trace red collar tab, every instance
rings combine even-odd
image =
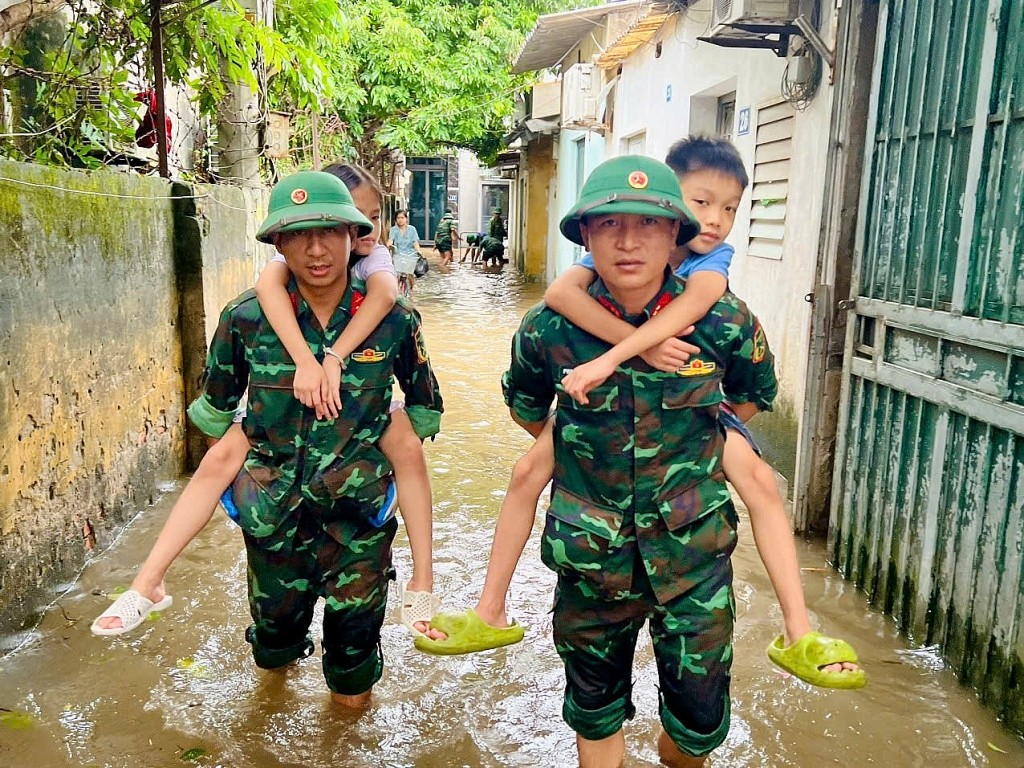
[[[654,317],[675,298],[667,292],[663,292],[652,309],[649,317]]]
[[[350,304],[350,311],[353,316],[358,311],[365,298],[366,295],[356,290],[352,290],[352,298]]]
[[[604,296],[600,296],[596,299],[605,309],[616,317],[622,319],[623,316],[621,310],[612,302]]]

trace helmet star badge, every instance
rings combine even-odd
[[[291,192],[290,198],[293,204],[300,205],[305,203],[308,199],[308,194],[306,190],[301,188],[297,188]]]
[[[628,178],[628,183],[631,188],[636,189],[645,189],[648,185],[648,177],[646,173],[639,170],[631,172]]]

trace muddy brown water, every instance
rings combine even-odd
[[[181,481],[167,484],[160,500],[142,513],[118,541],[95,558],[31,631],[4,640],[9,653],[0,658],[0,708],[24,713],[22,720],[0,719],[0,766],[199,766],[338,768],[466,768],[575,765],[574,736],[560,718],[563,675],[549,635],[552,574],[540,565],[535,534],[513,583],[510,610],[528,629],[525,642],[508,649],[470,656],[440,659],[419,654],[398,621],[394,591],[383,635],[386,669],[371,710],[360,718],[344,717],[330,705],[316,656],[281,674],[255,669],[242,634],[248,622],[241,537],[236,527],[220,513],[171,570],[167,584],[175,605],[143,628],[120,638],[94,638],[88,624],[108,603],[100,594],[128,584],[180,489]],[[913,649],[865,599],[827,567],[820,544],[801,542],[801,562],[812,619],[819,628],[851,640],[870,674],[870,685],[861,692],[826,692],[778,675],[763,652],[782,622],[773,595],[745,524],[735,559],[738,603],[731,731],[712,766],[928,766],[1024,766],[1024,742],[1002,726],[928,649]],[[542,293],[510,272],[497,274],[462,266],[443,274],[436,266],[417,286],[417,301],[447,405],[442,435],[427,447],[435,496],[436,590],[452,608],[471,606],[483,579],[493,522],[512,464],[528,445],[528,436],[512,424],[500,396],[499,375],[507,363],[510,335],[523,313]],[[629,766],[656,766],[656,678],[649,640],[644,639],[635,666],[637,717],[626,726]],[[402,532],[396,550],[398,571],[408,577],[410,560]]]

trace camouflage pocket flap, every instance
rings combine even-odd
[[[576,496],[556,487],[553,492],[540,547],[542,563],[561,576],[586,582],[590,590],[610,600],[625,599],[630,593],[636,548],[629,543],[636,540],[631,525],[626,532],[627,536],[622,535],[623,521],[619,513],[597,507]]]
[[[719,473],[681,491],[670,498],[659,502],[659,510],[666,525],[670,531],[675,531],[696,521],[732,499],[725,483],[723,474]]]
[[[557,486],[553,490],[548,514],[553,517],[574,527],[587,534],[593,535],[610,542],[616,541],[620,533],[623,521],[621,513],[597,507]]]
[[[619,409],[620,386],[616,385],[605,385],[596,387],[587,393],[588,403],[584,404],[579,403],[570,395],[566,393],[561,384],[557,383],[556,388],[559,407],[576,410],[591,412],[613,412]]]
[[[273,350],[265,348],[258,348],[253,351],[250,363],[250,386],[280,389],[292,389],[296,367],[290,356],[283,350]]]
[[[722,376],[705,376],[683,377],[665,379],[663,387],[662,404],[663,408],[670,409],[698,407],[705,407],[721,403],[724,399],[721,387]]]

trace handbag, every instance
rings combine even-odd
[[[426,258],[422,256],[419,256],[414,269],[414,275],[418,278],[423,277],[429,270],[429,264]]]

